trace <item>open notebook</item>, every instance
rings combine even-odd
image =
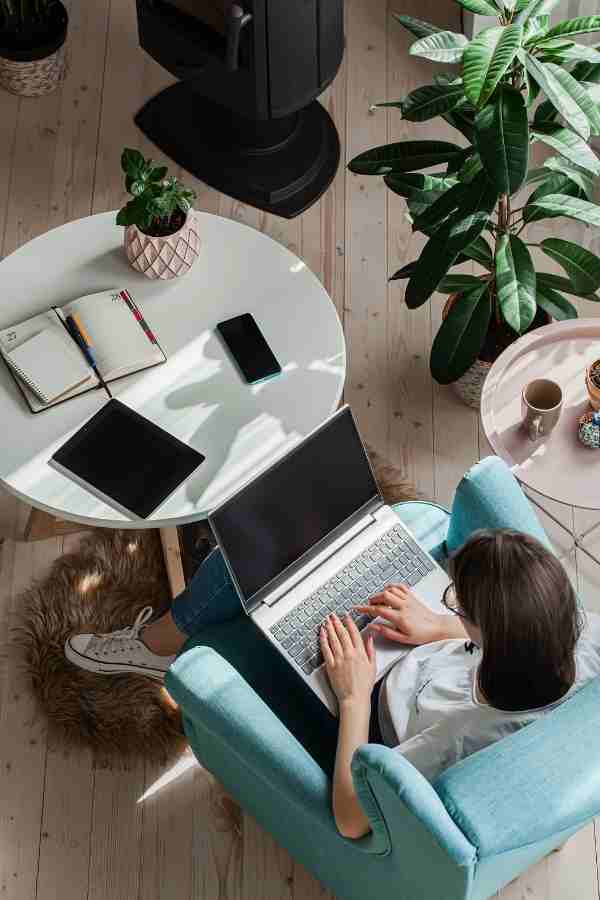
[[[33,413],[38,412],[93,389],[100,387],[99,379],[89,366],[89,378],[51,402],[46,404],[16,373],[8,361],[12,352],[43,331],[52,330],[56,337],[54,343],[63,347],[66,355],[81,353],[64,323],[69,314],[77,314],[94,347],[98,370],[107,383],[166,361],[166,357],[155,336],[128,291],[113,289],[89,295],[39,314],[23,322],[0,331],[0,353]]]

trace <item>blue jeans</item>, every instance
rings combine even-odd
[[[201,564],[184,591],[174,599],[171,608],[171,615],[178,629],[190,638],[207,626],[223,623],[239,616],[243,611],[237,592],[230,577],[220,549],[213,549]]]

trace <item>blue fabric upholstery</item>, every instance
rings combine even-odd
[[[360,802],[371,824],[372,834],[357,842],[348,841],[337,834],[330,807],[331,733],[324,734],[288,709],[296,705],[284,669],[280,669],[246,619],[209,628],[188,644],[166,677],[167,688],[183,709],[186,732],[196,756],[255,819],[337,896],[346,900],[435,900],[484,900],[600,812],[600,770],[596,741],[600,730],[600,680],[592,682],[566,703],[537,722],[452,767],[431,786],[400,754],[379,745],[364,745],[354,755],[353,774]],[[500,460],[489,459],[475,466],[458,486],[451,516],[438,505],[413,502],[399,505],[395,511],[422,542],[443,562],[444,541],[454,550],[477,527],[510,527],[526,531],[547,543],[547,539],[512,475]]]
[[[462,545],[473,531],[483,528],[513,528],[530,534],[551,549],[550,543],[529,502],[523,493],[518,483],[504,462],[499,457],[487,457],[472,467],[461,480],[455,494],[446,541],[448,552],[452,552]]]

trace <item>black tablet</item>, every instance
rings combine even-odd
[[[102,499],[126,513],[142,518],[148,517],[196,470],[205,459],[203,455],[116,399],[112,399],[52,455],[50,464]]]

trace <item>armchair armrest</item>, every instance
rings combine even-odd
[[[418,823],[457,866],[470,867],[475,859],[475,849],[449,815],[442,801],[430,783],[397,751],[381,745],[369,744],[359,747],[354,756],[352,766],[354,782],[361,805],[371,824],[374,834],[383,843],[388,831],[392,834],[415,835]],[[424,841],[426,848],[430,841]]]
[[[338,833],[331,809],[331,785],[329,779],[312,757],[236,670],[211,647],[196,646],[184,652],[174,663],[165,678],[167,690],[182,709],[187,736],[195,753],[203,764],[261,821],[261,810],[271,807],[279,818],[292,816],[309,820],[307,826],[323,837],[345,841]],[[378,836],[380,832],[377,820],[372,834],[351,843],[359,850],[369,853],[381,853],[384,849]],[[278,799],[276,804],[269,803],[269,795]]]

